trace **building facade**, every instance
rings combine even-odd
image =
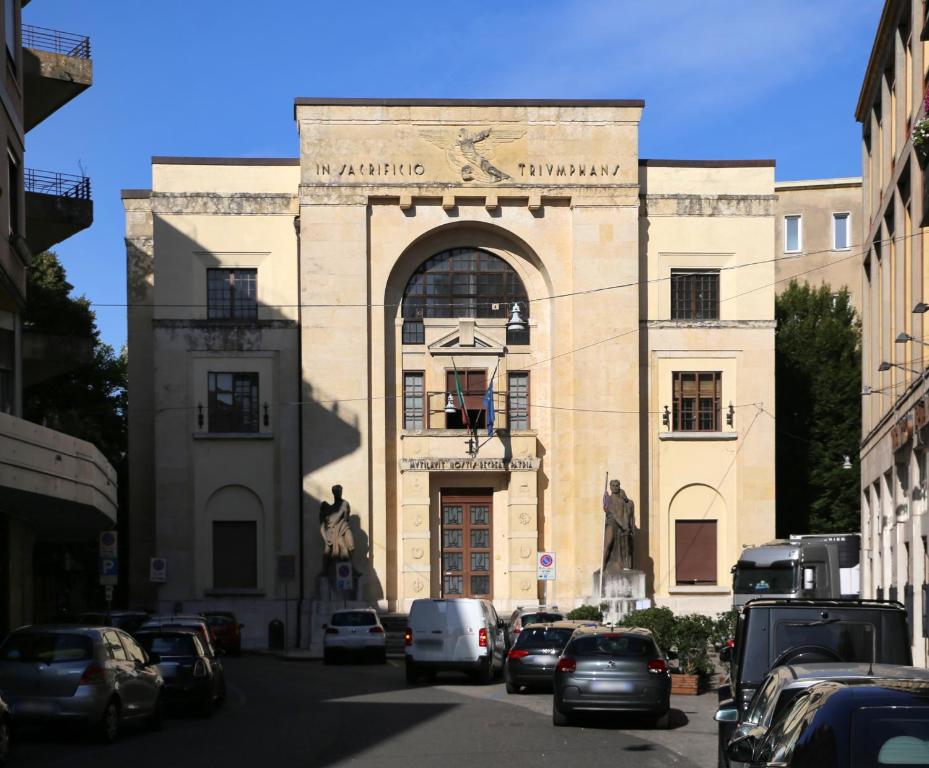
[[[22,24],[20,0],[4,0],[1,26],[5,43],[5,75],[0,82],[0,129],[5,148],[0,224],[6,236],[0,242],[0,637],[10,628],[53,615],[71,590],[82,590],[86,579],[54,558],[59,543],[77,540],[94,541],[98,530],[115,525],[117,508],[116,472],[92,444],[22,419],[22,387],[56,376],[93,349],[42,335],[23,325],[22,315],[26,300],[27,269],[31,258],[90,225],[93,216],[88,178],[22,167],[27,133],[91,85],[90,42],[86,37]],[[97,573],[86,574],[94,582]]]
[[[860,247],[862,178],[836,178],[776,182],[775,188],[778,204],[775,232],[775,241],[777,293],[783,292],[793,280],[813,286],[828,284],[835,293],[844,287],[848,289],[852,303],[860,315],[861,310],[860,299],[862,275],[860,259]]]
[[[923,235],[927,205],[925,164],[909,137],[913,125],[925,116],[923,102],[929,57],[925,41],[929,37],[923,2],[891,0],[885,3],[855,114],[862,127],[862,159],[863,181],[860,258],[863,269],[862,294],[862,437],[861,458],[863,556],[862,561],[862,595],[901,600],[909,610],[915,664],[925,665],[929,656],[929,588],[926,581],[929,574],[929,521],[926,498],[926,341],[929,331],[925,321],[928,270]]]
[[[774,169],[772,161],[714,162],[639,160],[637,136],[643,102],[297,99],[298,159],[153,158],[151,190],[126,190],[130,368],[130,478],[134,597],[169,607],[229,607],[245,618],[247,644],[261,645],[268,619],[308,614],[310,602],[325,595],[320,506],[340,484],[351,507],[354,564],[363,600],[402,613],[418,596],[490,596],[500,611],[542,600],[565,607],[596,601],[604,531],[602,501],[606,476],[618,479],[636,506],[635,567],[646,572],[650,596],[675,608],[713,613],[731,605],[730,569],[743,545],[768,541],[774,534]],[[537,580],[537,554],[555,552],[557,577],[546,585]],[[167,581],[151,584],[148,557],[165,558]]]

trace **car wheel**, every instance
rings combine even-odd
[[[512,682],[508,677],[505,677],[505,682],[506,692],[509,694],[517,694],[519,691],[519,687]]]
[[[654,728],[661,730],[667,730],[670,726],[670,709],[668,709],[656,716],[654,723]]]
[[[406,660],[405,671],[406,683],[409,685],[415,685],[418,681],[419,674],[414,662]]]
[[[0,718],[0,766],[6,766],[9,757],[11,737],[11,731],[9,722],[5,719]]]
[[[120,711],[118,703],[115,699],[111,699],[107,704],[103,714],[97,726],[97,734],[100,740],[105,743],[112,743],[116,741],[118,736],[120,719]]]
[[[324,649],[323,658],[323,663],[326,665],[331,665],[333,662],[333,654],[331,649]]]
[[[559,708],[557,697],[553,695],[552,704],[552,722],[555,727],[563,727],[570,724],[570,716]]]
[[[489,685],[493,680],[493,660],[489,657],[484,657],[479,663],[479,667],[477,675],[477,680],[480,685]]]
[[[163,696],[159,691],[152,712],[146,720],[146,724],[150,730],[156,731],[161,729],[163,726]]]

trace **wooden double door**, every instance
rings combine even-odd
[[[442,597],[492,597],[492,491],[480,489],[453,489],[441,491],[440,539],[442,575],[441,580]]]

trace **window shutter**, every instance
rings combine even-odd
[[[717,584],[717,521],[679,521],[675,521],[676,578],[677,584]]]

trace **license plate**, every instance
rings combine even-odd
[[[591,683],[591,692],[596,693],[633,693],[635,690],[635,684],[630,682],[610,681],[595,681]]]
[[[15,713],[23,715],[41,715],[54,714],[57,710],[56,704],[49,702],[39,702],[27,701],[16,704]]]
[[[416,642],[416,646],[424,648],[438,648],[442,646],[442,639],[418,639]]]

